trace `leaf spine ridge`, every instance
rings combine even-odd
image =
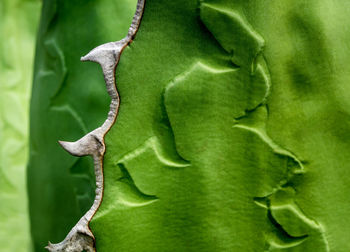
[[[108,94],[111,98],[110,109],[106,120],[101,126],[87,134],[78,140],[74,142],[59,141],[60,145],[68,152],[72,155],[77,156],[81,156],[92,155],[94,162],[94,167],[96,179],[96,193],[93,205],[90,208],[71,230],[62,242],[55,244],[50,243],[45,247],[48,251],[55,252],[80,252],[84,250],[88,252],[96,251],[95,242],[95,238],[89,227],[89,223],[97,211],[102,201],[104,184],[103,171],[103,161],[105,149],[104,137],[114,124],[118,114],[120,103],[120,98],[116,86],[115,71],[119,62],[120,56],[125,47],[129,45],[133,40],[139,27],[144,10],[145,4],[145,0],[138,0],[134,16],[126,37],[119,41],[106,43],[99,46],[90,51],[86,56],[81,57],[81,61],[90,61],[99,63],[102,69]]]

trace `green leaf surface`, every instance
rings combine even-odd
[[[321,0],[273,1],[180,0],[168,1],[148,0],[139,30],[133,43],[124,51],[117,69],[117,85],[121,98],[121,107],[116,123],[106,137],[106,152],[104,162],[105,187],[102,205],[90,224],[96,239],[98,251],[321,251],[347,252],[350,248],[347,237],[350,221],[349,153],[349,99],[347,62],[349,57],[349,2],[340,0],[332,1]]]
[[[43,1],[43,6],[36,51],[33,89],[31,102],[30,147],[30,159],[28,170],[29,207],[31,222],[31,230],[35,251],[43,251],[48,242],[60,242],[79,219],[91,207],[94,197],[95,180],[92,159],[88,157],[80,158],[72,157],[59,146],[57,140],[75,141],[91,130],[97,128],[105,120],[108,110],[109,101],[101,70],[91,63],[81,63],[79,59],[93,48],[107,41],[114,41],[124,37],[131,21],[136,4],[134,0],[113,1],[109,0],[91,1],[74,0],[70,1],[57,0],[51,1]]]
[[[27,203],[26,176],[26,167],[28,156],[28,150],[29,102],[31,86],[36,30],[39,19],[41,3],[36,0],[27,1],[19,0],[4,0],[0,2],[0,124],[0,238],[0,250],[5,252],[12,251],[25,252],[31,249],[29,226],[29,219]]]

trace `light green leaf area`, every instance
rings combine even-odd
[[[10,251],[27,252],[31,249],[29,226],[29,220],[27,203],[26,176],[26,168],[28,153],[29,100],[31,87],[35,42],[37,27],[39,20],[41,2],[36,0],[27,1],[17,0],[1,0],[0,5],[0,114],[0,233],[0,251],[6,252]]]
[[[140,28],[133,43],[124,51],[117,69],[117,85],[121,98],[121,108],[116,122],[106,137],[106,152],[104,160],[105,190],[102,204],[91,223],[98,251],[323,251],[348,252],[350,248],[347,238],[350,227],[349,153],[349,134],[348,119],[350,106],[347,61],[349,55],[349,3],[345,1],[276,1],[229,1],[223,0],[191,1],[185,0],[163,1],[148,0]]]
[[[31,120],[30,129],[30,159],[28,167],[28,178],[29,206],[31,222],[31,230],[35,251],[43,251],[49,240],[54,243],[61,242],[70,230],[92,205],[95,194],[95,177],[91,157],[78,158],[72,156],[59,147],[58,140],[75,141],[90,131],[100,126],[106,119],[109,107],[109,99],[104,82],[101,69],[95,64],[81,62],[80,58],[97,46],[106,42],[119,40],[125,36],[133,16],[136,6],[136,0],[120,0],[116,1],[108,0],[91,1],[81,0],[44,0],[41,21],[38,35],[30,116]]]

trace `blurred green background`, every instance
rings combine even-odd
[[[0,243],[0,251],[8,252],[16,251],[20,252],[29,251],[31,246],[29,228],[29,220],[26,184],[26,166],[28,158],[29,103],[30,99],[33,71],[34,51],[38,24],[42,2],[39,0],[0,0],[0,7],[0,125]]]

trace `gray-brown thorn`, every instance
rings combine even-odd
[[[145,0],[138,0],[136,11],[132,22],[126,37],[120,41],[107,43],[99,46],[92,50],[85,56],[80,59],[83,61],[90,61],[99,63],[102,69],[108,93],[111,99],[110,109],[106,120],[103,125],[89,133],[75,142],[71,142],[59,141],[60,145],[71,154],[75,156],[83,156],[90,155],[93,157],[96,180],[96,193],[94,202],[92,206],[71,230],[62,242],[55,244],[49,243],[46,249],[53,252],[80,252],[84,250],[88,252],[95,252],[95,238],[89,227],[89,223],[99,207],[102,201],[103,191],[103,158],[105,151],[104,137],[115,122],[118,112],[120,102],[118,93],[116,88],[115,77],[115,69],[119,61],[120,56],[123,50],[133,39],[138,29],[144,9]]]

